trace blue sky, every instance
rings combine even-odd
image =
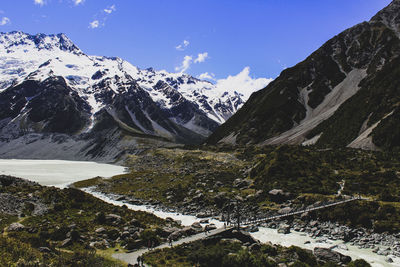
[[[41,33],[64,33],[86,53],[92,55],[118,56],[141,68],[152,67],[169,71],[184,71],[195,76],[206,73],[218,79],[237,74],[246,67],[250,67],[252,77],[276,77],[286,67],[292,66],[302,60],[332,37],[345,29],[358,23],[369,19],[378,11],[390,3],[391,0],[163,0],[0,0],[0,32],[19,30],[32,34]]]

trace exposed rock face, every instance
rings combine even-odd
[[[284,70],[279,77],[265,88],[253,94],[240,111],[233,116],[213,133],[207,142],[211,144],[220,143],[246,144],[250,143],[273,144],[317,144],[323,146],[351,146],[371,149],[384,148],[391,148],[399,146],[399,128],[395,126],[399,119],[400,111],[398,107],[400,82],[400,53],[399,24],[400,3],[396,0],[369,21],[357,25],[334,37],[302,62],[291,68]],[[369,129],[370,133],[365,135],[356,142],[351,143]]]
[[[343,254],[333,251],[328,248],[323,248],[317,247],[315,248],[314,249],[314,254],[317,258],[319,261],[328,262],[332,262],[338,264],[346,264],[352,261],[351,257],[343,255]]]

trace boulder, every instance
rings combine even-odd
[[[341,264],[346,264],[352,261],[351,257],[347,256],[344,255],[338,252],[332,251],[331,249],[327,248],[316,247],[315,249],[314,247],[314,254],[316,258],[320,261],[325,262],[329,262],[329,261],[340,265]]]
[[[114,214],[109,214],[105,216],[106,223],[108,224],[119,225],[122,221],[122,220],[121,216]]]
[[[8,232],[12,232],[23,231],[25,228],[25,226],[20,223],[13,223],[9,225],[7,229]]]
[[[249,246],[249,250],[253,252],[254,251],[259,251],[261,247],[260,244],[256,243],[254,243]]]
[[[50,248],[46,247],[39,247],[38,250],[43,253],[51,253],[51,252]]]
[[[279,203],[283,202],[289,198],[290,197],[290,193],[285,192],[281,189],[273,189],[268,192],[268,194],[270,199],[275,202]]]
[[[277,233],[288,234],[290,233],[290,226],[286,224],[281,224],[278,229],[277,231],[279,232]]]
[[[174,241],[179,239],[183,234],[183,232],[179,230],[178,230],[176,231],[175,231],[168,236],[168,239],[173,240],[174,240]]]
[[[107,236],[109,239],[114,240],[118,239],[119,236],[120,238],[120,232],[116,229],[112,229],[107,232]]]
[[[248,179],[241,179],[239,178],[234,180],[233,185],[236,188],[242,189],[244,188],[248,188],[252,182],[252,180]]]
[[[98,227],[95,231],[96,233],[101,234],[105,233],[107,230],[105,228],[101,227],[99,229]]]
[[[198,229],[202,229],[202,227],[200,223],[201,222],[195,222],[190,226],[193,228]]]
[[[277,212],[280,214],[286,214],[291,212],[292,210],[293,209],[289,207],[285,207],[281,209]]]
[[[60,247],[66,247],[70,245],[72,245],[73,242],[71,238],[66,238],[68,239],[63,240],[60,245]]]

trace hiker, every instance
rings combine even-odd
[[[148,240],[148,249],[150,252],[151,248],[151,242],[152,241]]]
[[[225,221],[224,224],[224,229],[226,229],[226,225],[227,226]]]
[[[172,238],[169,237],[168,240],[170,247],[172,247]]]
[[[141,256],[138,256],[137,259],[138,265],[141,266],[143,266],[141,264],[142,260]]]

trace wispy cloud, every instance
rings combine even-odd
[[[2,19],[0,21],[0,26],[3,26],[11,23],[11,20],[7,17],[2,17]]]
[[[203,73],[199,75],[198,74],[198,78],[203,80],[205,79],[215,81],[216,79],[215,80],[215,75],[214,73],[210,73],[206,72],[204,73]]]
[[[76,5],[76,6],[84,3],[86,1],[84,0],[73,0],[75,5]]]
[[[175,47],[176,50],[180,51],[184,51],[186,48],[190,43],[190,42],[186,40],[185,39],[182,43]]]
[[[114,3],[112,6],[111,4],[111,6],[104,9],[103,11],[108,14],[110,14],[115,11],[116,11],[116,8]]]
[[[89,23],[89,28],[94,29],[99,27],[99,25],[100,25],[98,20],[95,20]]]
[[[175,71],[183,73],[184,72],[189,69],[192,63],[193,57],[191,56],[186,55],[183,60],[180,66],[175,68]]]
[[[45,0],[34,0],[34,4],[42,6],[46,4],[48,2]]]
[[[199,53],[197,57],[193,61],[193,56],[186,55],[183,60],[180,66],[179,66],[174,69],[178,72],[184,72],[189,69],[192,63],[201,63],[203,62],[209,57],[207,52],[203,52],[205,53]]]
[[[116,5],[114,4],[110,6],[105,8],[98,13],[93,21],[89,23],[89,28],[92,29],[99,28],[105,26],[105,23],[107,19],[110,14],[116,11]],[[74,0],[77,1],[85,1],[83,0]]]
[[[206,52],[202,53],[199,53],[197,57],[194,61],[196,63],[201,63],[205,61],[208,57],[208,53]]]

